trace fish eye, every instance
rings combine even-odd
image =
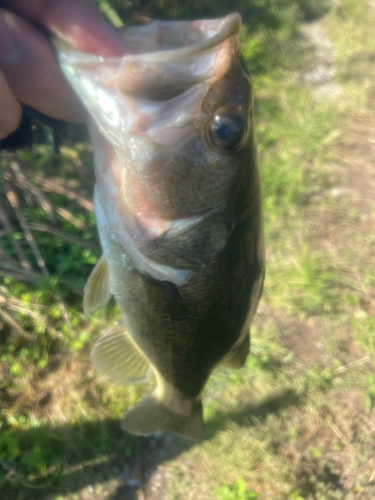
[[[233,115],[222,116],[217,114],[209,125],[209,136],[210,140],[214,146],[224,152],[234,152],[243,140],[245,133],[245,126],[243,120],[239,116]]]

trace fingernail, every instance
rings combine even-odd
[[[0,11],[0,63],[8,65],[13,65],[17,64],[21,56],[20,46],[17,35],[15,33],[15,19],[13,15],[5,11]]]

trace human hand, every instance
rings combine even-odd
[[[116,32],[105,22],[92,0],[4,0],[0,9],[0,140],[4,138],[17,129],[21,119],[22,111],[20,103],[25,104],[50,117],[73,122],[83,121],[84,117],[83,109],[62,75],[47,39],[32,25],[40,25],[64,40],[75,49],[105,56],[119,56],[133,51]]]

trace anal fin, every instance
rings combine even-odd
[[[141,351],[123,325],[114,328],[98,339],[93,348],[91,354],[91,359],[95,368],[100,372],[107,376],[112,380],[120,384],[136,384],[145,382],[153,374],[153,370],[144,354]]]
[[[225,360],[223,364],[228,367],[233,368],[242,368],[244,364],[249,353],[250,345],[250,335],[251,334],[247,333],[242,342],[235,348],[233,350]]]
[[[84,288],[84,294],[83,307],[85,315],[89,315],[106,306],[111,297],[108,266],[103,254],[93,270]]]

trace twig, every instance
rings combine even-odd
[[[54,235],[62,238],[72,243],[77,244],[85,248],[92,250],[96,250],[99,248],[93,244],[81,239],[67,233],[63,231],[49,226],[36,223],[30,223],[28,228],[43,232],[47,232]]]
[[[24,271],[10,262],[0,261],[0,276],[12,276],[18,279],[25,281],[31,282],[36,285],[43,276],[40,274],[30,270],[26,270]],[[69,290],[77,295],[81,296],[83,295],[83,291],[71,286],[71,284],[66,280],[58,279],[58,283],[63,285],[68,286]]]
[[[56,212],[62,217],[73,225],[79,229],[84,229],[85,225],[86,224],[82,222],[75,217],[74,218],[73,214],[66,209],[60,207],[56,207]]]
[[[353,446],[349,440],[342,432],[334,423],[328,423],[329,426],[339,438],[343,440],[354,455],[358,456],[359,455],[357,451]]]
[[[19,164],[15,162],[11,162],[10,166],[19,185],[26,195],[27,193],[31,193],[37,200],[46,213],[52,218],[54,218],[54,216],[51,203],[47,199],[40,190],[28,182],[25,177],[20,168]]]
[[[341,373],[350,369],[358,366],[365,363],[370,361],[370,357],[369,356],[365,356],[365,357],[347,364],[347,365],[341,367],[336,370],[337,373]]]
[[[24,218],[21,210],[19,204],[18,198],[15,192],[11,190],[7,190],[6,194],[9,202],[14,210],[22,228],[25,234],[25,238],[33,252],[36,259],[38,265],[43,275],[47,276],[49,273],[42,256],[40,252],[36,242]]]
[[[18,279],[25,281],[32,282],[37,286],[39,279],[43,276],[35,272],[28,268],[24,270],[20,268],[15,264],[9,261],[3,261],[3,259],[0,263],[0,276],[12,276]]]
[[[3,310],[0,307],[0,315],[4,320],[7,323],[13,327],[16,331],[24,336],[29,337],[29,336],[25,330],[23,330],[21,326],[8,314]]]
[[[24,306],[23,302],[16,299],[15,298],[9,299],[4,295],[0,295],[0,303],[7,307],[8,310],[25,314],[33,318],[41,323],[45,329],[50,331],[55,337],[63,338],[63,334],[48,324],[48,323],[45,317],[30,309]],[[29,338],[31,337],[25,332],[22,333]],[[8,293],[2,286],[1,288],[3,292]],[[71,324],[69,318],[67,322],[70,326]],[[37,308],[35,304],[32,305]]]
[[[63,317],[65,322],[65,323],[69,325],[69,327],[72,327],[72,325],[68,314],[65,306],[64,302],[57,297],[56,298],[56,299]]]
[[[70,199],[74,201],[90,212],[94,212],[94,206],[92,202],[80,196],[79,195],[54,181],[49,179],[38,178],[38,181],[41,185],[43,190],[49,192],[54,192],[65,196]]]
[[[12,239],[12,245],[22,267],[28,270],[32,268],[31,264],[26,257],[20,244],[17,240]],[[0,206],[0,218],[2,222],[4,227],[10,232],[14,230],[12,226],[4,209]]]

